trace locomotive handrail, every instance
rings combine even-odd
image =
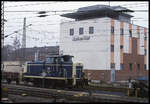
[[[37,76],[24,75],[24,77],[28,78],[26,77],[31,78],[39,78],[52,79],[60,79],[65,80],[66,78],[64,77],[49,77]],[[67,78],[68,79],[73,79],[72,76],[71,78]],[[75,79],[79,79],[81,78],[77,78]]]

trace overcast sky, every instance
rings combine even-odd
[[[26,31],[27,38],[26,41],[26,47],[32,47],[36,46],[38,47],[59,45],[60,26],[60,22],[67,18],[65,18],[58,15],[70,12],[62,12],[64,10],[70,10],[71,13],[73,11],[71,10],[76,10],[81,7],[96,5],[101,4],[105,5],[109,5],[109,2],[83,2],[37,2],[33,1],[35,2],[5,2],[4,5],[4,17],[7,21],[4,26],[4,34],[7,35],[13,33],[13,32],[23,28],[23,18],[26,17],[26,25],[32,24],[32,26],[29,26]],[[111,1],[109,6],[117,6],[119,5],[128,8],[132,10],[149,10],[148,6],[148,2],[122,2],[117,2]],[[137,12],[132,13],[133,17],[133,23],[137,25],[149,28],[148,25],[148,12],[150,11],[144,12],[146,11],[142,12],[137,11]],[[5,38],[4,44],[8,44],[12,45],[13,41],[16,36],[20,41],[22,44],[22,31],[18,31],[20,32],[12,35],[7,38]],[[49,16],[41,18],[42,17],[36,17],[39,16],[38,11],[60,11],[60,12],[49,12],[45,14],[49,15]],[[26,11],[24,12],[13,12],[15,11]],[[25,12],[27,11],[36,11],[38,12]],[[12,12],[9,11],[14,11]]]

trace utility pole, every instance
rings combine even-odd
[[[22,48],[26,48],[26,18],[24,18],[23,31],[22,44]]]
[[[1,48],[3,48],[4,44],[4,1],[1,1],[1,20],[2,18],[1,23],[1,41],[2,39],[1,44]]]
[[[26,18],[24,18],[23,28],[23,32],[22,43],[22,58],[21,59],[22,63],[21,63],[23,66],[23,62],[24,64],[26,57],[25,59],[26,55]]]
[[[4,20],[5,22],[4,17],[4,1],[1,1],[1,53],[2,51],[1,58],[2,56],[1,61],[1,68],[3,71],[4,66],[3,62],[4,58]]]

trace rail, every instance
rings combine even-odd
[[[108,94],[92,93],[92,94],[91,96],[88,92],[82,91],[75,91],[59,90],[54,89],[38,88],[32,87],[11,85],[3,84],[4,87],[5,85],[8,89],[8,93],[11,94],[15,94],[19,95],[23,94],[23,93],[28,95],[31,96],[47,98],[53,97],[56,98],[64,98],[68,100],[72,100],[84,102],[135,102],[148,103],[148,99],[143,98],[139,98],[123,96],[112,95]]]

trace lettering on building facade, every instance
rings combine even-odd
[[[72,39],[72,41],[76,41],[85,40],[89,40],[90,38],[90,36],[74,36]]]

